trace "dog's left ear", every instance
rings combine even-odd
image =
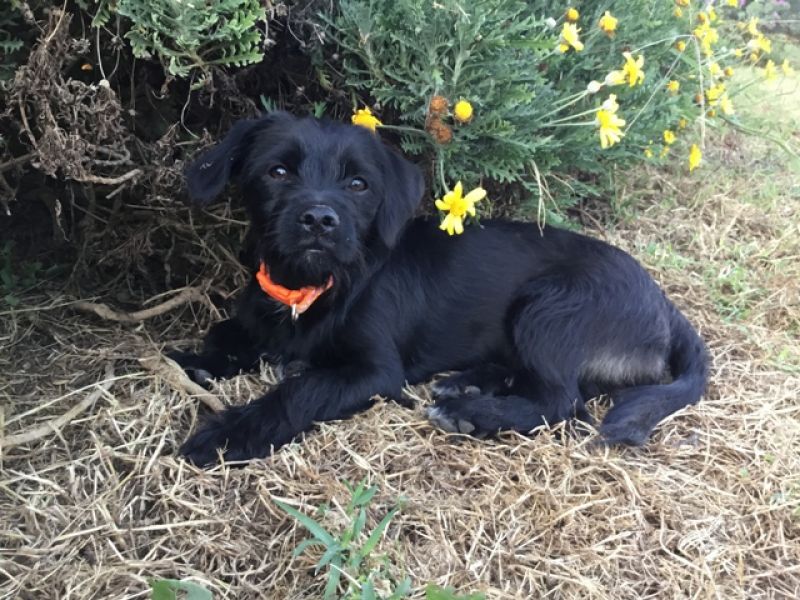
[[[385,196],[377,214],[376,220],[377,232],[381,239],[388,248],[393,247],[406,224],[413,218],[421,200],[425,187],[424,179],[421,170],[394,150],[388,147],[384,147]]]

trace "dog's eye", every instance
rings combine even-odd
[[[360,192],[364,191],[369,187],[364,179],[356,177],[352,179],[348,185],[349,191]]]
[[[269,172],[270,177],[277,180],[285,180],[288,176],[288,171],[285,167],[281,165],[276,166],[271,168]]]

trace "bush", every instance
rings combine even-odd
[[[644,159],[679,160],[688,166],[688,152],[675,158],[674,143],[679,137],[702,146],[700,135],[679,132],[691,122],[732,113],[724,68],[739,60],[725,42],[743,34],[727,20],[740,14],[734,7],[701,12],[697,3],[642,0],[578,2],[579,16],[574,24],[568,22],[564,3],[557,9],[549,1],[489,0],[469,4],[451,0],[423,4],[413,0],[341,0],[338,16],[322,19],[336,45],[327,48],[335,72],[342,74],[333,85],[372,104],[388,128],[398,132],[403,148],[434,165],[433,187],[437,197],[461,179],[467,187],[505,184],[505,197],[542,206],[550,189],[563,207],[577,194],[602,193],[613,170]],[[453,113],[454,102],[466,98],[475,110],[471,120],[462,124]],[[613,138],[618,123],[623,138],[601,147],[598,120],[602,118]],[[628,81],[610,86],[607,76],[628,63]],[[619,109],[597,112],[611,94],[615,94]],[[573,26],[579,29],[579,41],[570,47],[564,35]],[[612,32],[613,21],[599,22],[607,11],[619,21]],[[637,63],[643,59],[644,80],[637,76]]]
[[[204,80],[211,66],[241,66],[259,62],[263,57],[261,46],[263,35],[258,26],[266,20],[264,4],[259,0],[161,0],[156,2],[145,0],[119,0],[113,5],[107,0],[96,0],[94,27],[103,27],[115,12],[130,20],[130,28],[124,36],[130,41],[134,56],[141,58],[157,58],[172,77],[185,77],[194,72],[199,72]],[[90,0],[83,0],[85,8]]]

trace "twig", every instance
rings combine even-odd
[[[0,164],[0,173],[4,172],[8,170],[12,169],[33,159],[36,153],[29,153],[24,155],[14,158],[6,162]]]
[[[189,287],[165,302],[149,308],[130,313],[118,311],[111,308],[107,304],[84,301],[76,302],[73,306],[79,310],[93,312],[102,318],[114,321],[128,323],[135,323],[161,315],[181,305],[191,301],[206,302],[205,292],[201,289],[193,287]]]
[[[96,389],[80,402],[62,415],[30,430],[0,439],[0,448],[7,449],[32,442],[59,431],[90,406],[113,385],[114,381],[113,363],[106,366],[105,379],[97,385]]]
[[[143,170],[136,168],[121,176],[115,178],[101,177],[103,176],[87,175],[75,179],[83,183],[92,183],[100,185],[118,185],[134,178],[141,174]]]
[[[214,412],[221,412],[226,408],[217,397],[189,378],[185,372],[175,361],[164,356],[159,355],[139,359],[139,363],[146,369],[161,377],[171,387],[196,398],[202,402]]]

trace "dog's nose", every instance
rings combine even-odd
[[[300,225],[307,231],[317,233],[329,233],[336,229],[340,223],[339,215],[330,207],[322,205],[315,205],[306,210],[299,218]]]

